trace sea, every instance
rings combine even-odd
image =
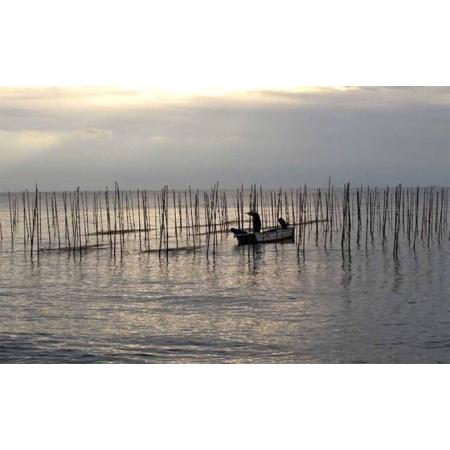
[[[301,247],[294,241],[251,246],[239,246],[231,233],[218,233],[214,251],[207,251],[198,241],[195,251],[190,246],[166,253],[157,251],[159,244],[157,239],[150,243],[151,251],[142,251],[142,238],[139,246],[139,232],[128,233],[119,253],[113,256],[108,236],[101,236],[102,246],[93,245],[80,252],[44,249],[52,246],[44,243],[37,258],[23,244],[23,229],[21,223],[22,194],[16,194],[19,221],[12,243],[8,194],[0,194],[0,221],[2,228],[0,251],[0,363],[403,363],[450,363],[450,250],[448,228],[442,239],[429,241],[419,238],[415,250],[406,241],[405,233],[401,233],[398,256],[394,259],[392,234],[382,244],[377,234],[374,242],[356,244],[354,231],[350,249],[342,251],[340,233],[336,232],[333,240],[321,230],[318,237],[314,225],[305,228]],[[45,241],[47,221],[43,219],[43,241]],[[90,244],[96,244],[96,237],[90,236]]]

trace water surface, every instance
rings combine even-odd
[[[231,236],[223,235],[214,255],[207,257],[205,251],[182,251],[160,259],[157,253],[139,253],[137,236],[130,234],[122,260],[112,258],[109,249],[90,250],[80,258],[66,252],[43,252],[38,261],[19,249],[12,251],[5,238],[0,253],[0,361],[11,363],[190,363],[194,362],[211,363],[425,363],[450,362],[450,319],[449,242],[418,243],[416,253],[407,245],[401,245],[398,260],[393,260],[391,241],[384,246],[369,244],[368,250],[352,245],[351,255],[342,256],[339,239],[326,249],[321,238],[316,246],[313,228],[305,245],[305,253],[298,255],[295,242],[251,247],[238,247]],[[7,211],[3,210],[3,234],[7,233],[6,225]]]

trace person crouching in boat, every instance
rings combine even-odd
[[[277,218],[278,222],[282,229],[287,229],[289,225],[289,223],[285,221],[282,217]]]

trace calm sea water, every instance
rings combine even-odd
[[[204,250],[195,253],[183,251],[160,259],[156,253],[144,254],[138,252],[137,236],[129,236],[123,260],[113,261],[108,250],[89,250],[82,259],[57,252],[42,253],[38,262],[19,249],[12,250],[5,238],[0,251],[0,363],[94,363],[103,362],[126,363],[363,363],[450,363],[450,248],[448,239],[428,246],[420,243],[415,254],[407,245],[400,245],[399,260],[393,260],[390,242],[384,249],[378,244],[366,250],[353,245],[351,256],[343,259],[338,238],[332,248],[325,249],[320,239],[316,246],[313,232],[305,246],[305,255],[298,258],[295,243],[273,244],[253,247],[237,247],[232,236],[224,236],[214,257],[207,258]],[[3,196],[0,213],[5,237],[8,224],[8,209]]]

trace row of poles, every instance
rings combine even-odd
[[[448,227],[448,203],[449,189],[444,187],[405,188],[400,184],[393,189],[387,187],[381,190],[377,188],[372,189],[360,187],[351,193],[349,182],[345,187],[343,193],[343,224],[341,238],[341,246],[343,253],[345,247],[350,254],[352,224],[355,219],[355,209],[354,201],[356,196],[356,244],[359,249],[362,244],[367,251],[369,244],[374,245],[377,233],[384,250],[387,245],[389,231],[392,235],[392,253],[394,258],[398,258],[398,254],[401,232],[410,247],[415,251],[419,241],[430,248],[430,244],[436,240],[440,244],[443,239],[450,240],[450,235],[446,235]]]
[[[448,232],[448,199],[449,189],[445,187],[405,188],[398,184],[395,188],[360,187],[352,189],[349,182],[343,188],[337,189],[329,183],[327,188],[310,189],[306,186],[288,189],[268,190],[252,185],[250,189],[220,190],[218,182],[210,190],[170,190],[166,185],[159,191],[122,191],[116,182],[113,189],[106,188],[103,192],[86,192],[79,189],[69,192],[41,192],[36,185],[34,192],[25,191],[19,194],[8,193],[9,216],[7,228],[0,222],[0,241],[3,246],[8,228],[11,251],[19,246],[33,258],[44,251],[64,251],[82,258],[84,253],[91,248],[108,249],[114,259],[124,256],[130,236],[138,242],[139,252],[156,252],[161,256],[175,250],[195,251],[205,247],[207,255],[216,253],[219,244],[232,225],[251,231],[252,225],[248,211],[256,211],[260,214],[263,230],[275,227],[280,216],[296,228],[295,237],[298,254],[305,253],[305,242],[312,237],[317,247],[321,242],[325,248],[333,246],[333,240],[339,239],[343,256],[350,254],[353,241],[359,249],[364,246],[366,250],[378,240],[384,249],[391,242],[393,258],[398,258],[401,235],[414,251],[419,243],[430,247],[431,243],[450,239]]]

